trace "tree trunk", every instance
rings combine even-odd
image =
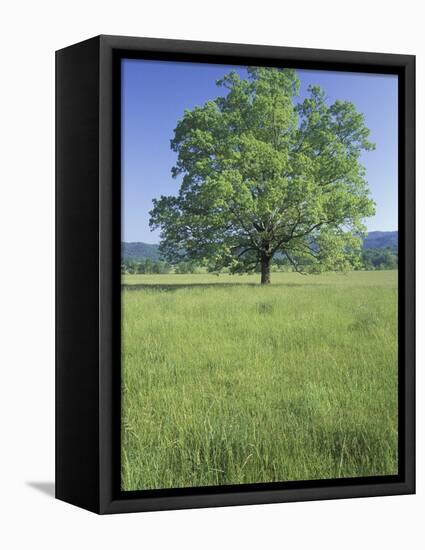
[[[265,255],[261,257],[261,285],[268,284],[272,283],[271,282],[270,273],[271,273],[270,269],[271,265],[271,257]]]

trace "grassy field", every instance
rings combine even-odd
[[[287,273],[272,273],[272,285],[263,288],[258,284],[259,276],[169,275],[136,275],[123,277],[122,489],[129,490],[397,474],[397,273],[388,271],[309,276]]]

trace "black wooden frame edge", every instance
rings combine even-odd
[[[95,369],[98,386],[79,394],[84,383],[83,367],[79,373],[81,377],[67,393],[75,397],[78,393],[86,405],[92,398],[99,408],[94,416],[97,427],[98,438],[88,443],[87,433],[93,434],[92,418],[88,420],[91,428],[85,431],[81,426],[82,416],[63,422],[60,399],[57,399],[57,431],[71,427],[76,435],[82,428],[87,452],[95,466],[91,471],[95,476],[88,480],[84,465],[80,465],[82,475],[78,480],[74,469],[70,478],[77,484],[85,478],[91,498],[84,494],[77,498],[68,491],[57,491],[57,497],[101,514],[127,512],[309,500],[409,494],[415,492],[415,429],[414,328],[415,324],[414,301],[414,218],[415,72],[415,56],[290,48],[109,36],[100,36],[57,52],[58,57],[62,52],[96,43],[99,66],[98,123],[85,129],[98,140],[98,225],[92,220],[84,220],[83,229],[95,233],[98,243],[97,287],[98,301],[98,355],[93,353],[87,360],[84,348],[80,355],[84,368]],[[117,351],[113,345],[112,322],[115,304],[110,299],[115,280],[113,258],[118,243],[113,241],[112,218],[114,199],[114,167],[112,161],[112,151],[117,145],[113,140],[113,96],[115,83],[111,76],[114,50],[135,50],[154,53],[237,57],[242,64],[243,57],[259,59],[262,63],[268,56],[270,62],[282,58],[298,61],[314,60],[314,64],[340,64],[340,70],[362,66],[372,72],[377,68],[404,75],[405,156],[406,164],[402,171],[406,182],[403,213],[405,252],[405,306],[404,310],[405,368],[404,392],[405,396],[405,477],[403,482],[349,485],[345,486],[238,492],[133,498],[117,498],[112,476],[116,459],[113,449],[114,394],[113,360]],[[72,175],[83,177],[82,187],[94,184],[85,174],[79,162]],[[61,142],[60,136],[57,140],[57,190],[61,187],[60,150]],[[63,393],[63,374],[58,366],[61,359],[57,357],[57,385]],[[63,447],[57,445],[57,477],[62,465]],[[67,465],[78,457],[77,449],[66,447],[70,454]],[[57,109],[57,136],[62,134],[60,109]],[[61,302],[66,285],[58,285],[57,302]],[[63,231],[62,223],[57,217],[57,232]],[[62,313],[59,306],[56,319],[61,323]],[[57,275],[60,281],[64,274],[58,267]],[[81,88],[74,93],[81,96],[86,92]],[[72,284],[68,275],[67,284]],[[70,346],[72,337],[67,337]]]
[[[55,399],[55,497],[95,512],[99,512],[99,396],[98,317],[99,305],[98,294],[99,284],[98,271],[99,207],[98,203],[99,151],[99,38],[94,38],[56,53],[56,195],[55,200],[56,252]]]
[[[416,343],[416,238],[415,227],[416,221],[415,198],[416,162],[416,59],[413,55],[404,61],[404,88],[403,92],[405,125],[400,140],[404,140],[404,166],[400,167],[399,184],[399,197],[403,202],[399,211],[399,228],[403,227],[404,236],[403,249],[404,256],[402,259],[405,271],[404,282],[404,307],[403,311],[404,331],[403,337],[404,341],[405,360],[404,394],[405,402],[405,468],[406,484],[410,493],[415,493],[416,487]],[[404,190],[400,189],[403,179],[405,186]]]
[[[158,53],[174,54],[187,54],[191,56],[201,55],[222,56],[239,58],[242,63],[244,57],[275,60],[311,61],[315,63],[324,64],[330,63],[343,65],[345,72],[348,66],[368,65],[391,68],[403,67],[414,63],[415,56],[406,54],[338,50],[305,48],[251,44],[200,41],[143,37],[135,37],[111,35],[99,35],[98,37],[105,52],[115,50],[129,50]]]

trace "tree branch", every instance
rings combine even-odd
[[[307,275],[307,273],[300,270],[297,265],[295,261],[294,261],[286,250],[285,249],[285,254],[290,262],[294,268],[296,272],[302,275]]]

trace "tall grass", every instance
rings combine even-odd
[[[304,277],[294,274],[273,274],[272,286],[262,287],[257,284],[258,276],[168,275],[125,277],[123,291],[122,414],[122,489],[127,490],[383,475],[397,473],[397,284],[395,272],[355,272],[347,275],[337,274]]]

